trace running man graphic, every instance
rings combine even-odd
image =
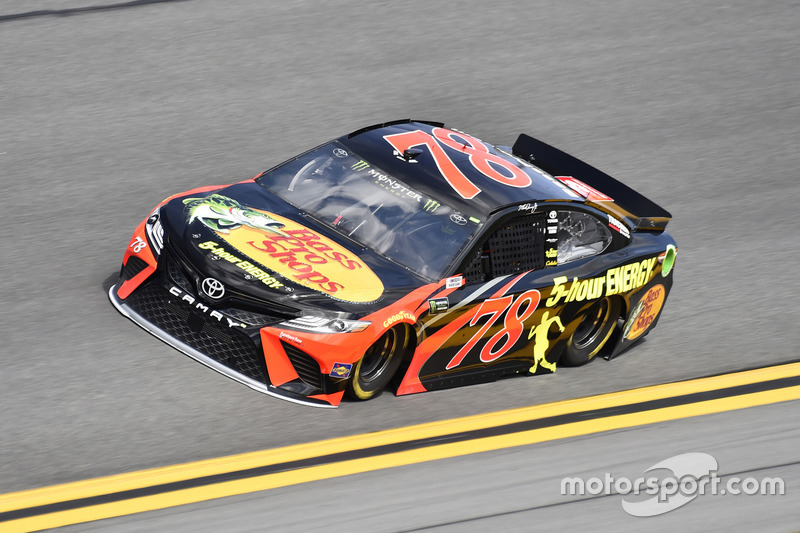
[[[545,357],[549,345],[548,334],[554,322],[562,333],[565,329],[559,317],[554,315],[553,319],[549,317],[549,311],[545,311],[542,317],[542,321],[538,326],[532,327],[528,335],[528,339],[534,338],[534,343],[533,347],[534,355],[534,363],[529,372],[535,374],[539,365],[553,372],[556,372],[556,363],[547,361]]]

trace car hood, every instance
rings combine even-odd
[[[308,308],[360,317],[387,305],[426,281],[405,268],[327,228],[251,180],[210,192],[178,197],[166,203],[160,212],[169,251],[182,266],[195,290],[201,292],[203,279],[210,278],[220,281],[227,291],[219,299],[239,299],[257,306],[261,303],[285,308],[288,314],[308,312]]]

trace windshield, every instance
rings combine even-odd
[[[332,142],[299,157],[260,176],[256,181],[273,193],[344,235],[425,277],[434,280],[442,278],[448,266],[483,222],[477,219],[465,216],[437,200],[415,190],[344,148],[340,143]]]

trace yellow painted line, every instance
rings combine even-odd
[[[367,434],[238,455],[7,494],[0,496],[0,512],[21,509],[190,479],[336,453],[473,430],[595,409],[618,406],[738,386],[800,375],[800,363],[632,390],[579,399],[419,425]],[[14,520],[1,523],[3,531],[31,531],[152,510],[228,496],[380,469],[599,432],[791,400],[800,399],[800,386],[796,386],[696,403],[577,422],[544,428],[345,461],[103,504]]]

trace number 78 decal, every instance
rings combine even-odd
[[[522,294],[516,299],[511,295],[484,300],[478,307],[469,322],[469,326],[474,326],[482,316],[489,315],[489,318],[451,360],[446,366],[448,370],[460,365],[465,357],[484,336],[502,314],[506,310],[502,329],[493,335],[482,348],[480,354],[480,360],[486,363],[491,362],[501,357],[514,346],[521,336],[525,328],[524,321],[531,317],[540,303],[540,294],[538,290],[531,290]]]
[[[488,146],[478,139],[466,134],[438,127],[434,127],[431,134],[418,130],[383,136],[385,140],[400,154],[413,147],[424,146],[428,149],[442,175],[458,194],[465,199],[473,199],[481,190],[458,167],[446,151],[445,147],[467,154],[473,167],[486,177],[505,185],[519,188],[528,186],[533,182],[527,173],[510,161],[490,152]]]

